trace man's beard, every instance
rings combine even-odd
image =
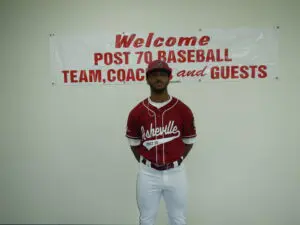
[[[164,93],[167,89],[167,85],[164,85],[164,86],[160,88],[156,88],[155,85],[150,85],[151,91],[157,94],[159,94]]]

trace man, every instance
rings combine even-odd
[[[147,83],[150,87],[151,95],[142,101],[131,110],[128,117],[126,135],[128,139],[133,153],[136,159],[140,164],[140,168],[137,179],[137,202],[140,214],[140,225],[154,225],[159,207],[161,196],[165,200],[169,221],[171,225],[186,225],[187,181],[183,161],[187,156],[195,142],[196,132],[193,113],[188,106],[178,99],[168,94],[167,88],[171,78],[172,70],[165,61],[156,60],[148,64],[146,71],[146,77]]]

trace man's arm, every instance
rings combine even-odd
[[[140,154],[138,152],[138,146],[130,146],[135,158],[136,158],[137,161],[140,162]]]
[[[186,144],[184,145],[185,147],[185,151],[183,157],[183,159],[185,159],[189,153],[193,146],[193,144]]]
[[[134,154],[134,156],[139,163],[140,161],[140,155],[138,151],[139,146],[140,144],[140,140],[138,139],[134,139],[128,138],[128,141],[133,154]]]
[[[137,117],[134,112],[136,111],[131,111],[128,117],[127,123],[126,134],[129,144],[130,147],[135,158],[139,163],[140,161],[140,155],[138,149],[140,145],[141,142],[140,137],[140,129],[138,124]]]
[[[186,108],[184,111],[184,119],[183,136],[182,140],[184,143],[184,151],[183,158],[186,158],[193,146],[193,145],[196,141],[196,135],[197,137],[196,131],[194,117],[192,112],[190,108],[186,107]]]

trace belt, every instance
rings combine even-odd
[[[166,170],[180,166],[181,162],[182,164],[183,159],[182,157],[178,160],[171,163],[165,164],[158,164],[151,162],[143,157],[142,158],[141,162],[148,166],[157,170],[164,171],[162,170]]]

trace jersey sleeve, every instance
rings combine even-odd
[[[182,138],[187,140],[189,138],[195,138],[197,136],[196,132],[195,121],[193,113],[190,108],[186,107],[184,110],[184,116],[183,123],[184,123],[183,127],[183,131]],[[195,139],[191,139],[193,143],[194,141],[195,143]]]
[[[130,146],[139,146],[141,144],[141,140],[139,139],[134,139],[128,138],[128,142]]]
[[[130,139],[137,139],[135,140],[141,139],[141,134],[138,121],[138,118],[134,110],[129,113],[127,121],[126,133],[126,137]]]
[[[194,144],[196,141],[196,137],[191,137],[193,138],[182,138],[182,141],[186,144]]]

